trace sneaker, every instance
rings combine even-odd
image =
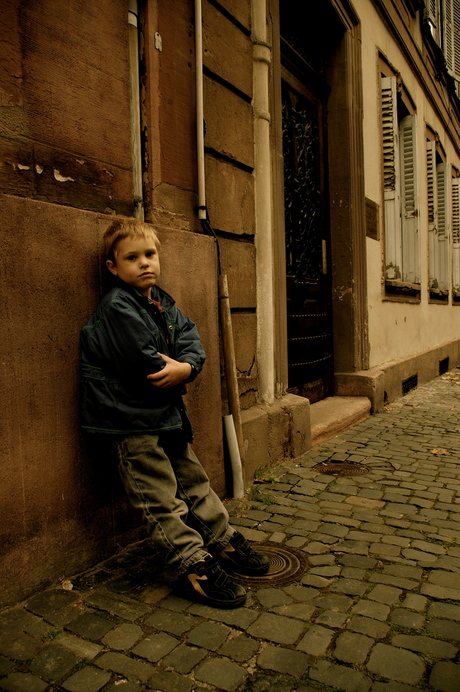
[[[244,605],[246,598],[246,591],[242,586],[233,582],[219,565],[215,558],[210,555],[208,557],[191,565],[184,574],[179,577],[178,584],[178,590],[186,597],[217,608],[234,608]]]
[[[226,570],[249,576],[262,576],[267,573],[271,562],[267,556],[256,552],[242,534],[236,531],[225,548],[217,555],[217,557]]]

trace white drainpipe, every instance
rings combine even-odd
[[[195,45],[196,75],[196,125],[197,147],[198,198],[198,218],[201,220],[206,220],[205,168],[204,159],[204,118],[203,95],[203,67],[202,26],[202,7],[201,0],[195,0]]]
[[[232,327],[228,289],[227,277],[222,274],[219,265],[219,308],[229,404],[230,415],[224,417],[224,426],[231,465],[233,484],[233,497],[238,498],[244,497],[244,486],[242,462],[244,455],[244,445],[241,420]],[[206,196],[204,142],[203,72],[202,23],[202,7],[201,0],[195,0],[195,42],[196,64],[196,123],[197,147],[198,201],[198,216],[200,220],[206,221]]]
[[[131,124],[132,150],[133,174],[133,196],[135,207],[134,216],[143,220],[144,216],[143,197],[142,170],[141,129],[140,100],[139,73],[138,19],[138,13],[137,0],[129,0],[128,11],[129,47],[130,96]]]
[[[259,398],[263,403],[272,404],[275,398],[275,364],[274,351],[275,347],[274,326],[274,274],[272,197],[271,174],[269,76],[271,61],[271,48],[267,40],[267,13],[266,0],[252,0],[253,60],[253,93],[255,172],[255,210],[257,273],[257,311]]]

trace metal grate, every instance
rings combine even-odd
[[[356,475],[364,475],[370,471],[368,467],[360,463],[350,462],[343,462],[323,461],[311,468],[323,474],[330,475],[349,476]]]
[[[291,547],[279,544],[266,542],[262,543],[251,543],[252,547],[258,552],[268,556],[270,560],[270,566],[267,574],[260,577],[250,577],[233,572],[231,576],[233,580],[246,586],[253,587],[258,589],[275,585],[285,584],[298,581],[307,568],[308,564],[305,554]]]
[[[402,382],[402,394],[404,395],[406,394],[413,389],[415,389],[418,385],[418,376],[417,374],[408,378]]]

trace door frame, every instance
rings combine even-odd
[[[327,143],[329,164],[329,208],[332,273],[332,312],[334,367],[335,374],[361,371],[369,368],[369,344],[368,339],[366,245],[363,135],[362,117],[363,109],[361,55],[361,33],[359,19],[349,3],[338,0],[328,0],[342,23],[344,33],[329,62],[328,81],[331,88],[328,103],[328,136]],[[275,289],[275,310],[274,339],[276,346],[275,366],[277,387],[280,394],[287,390],[287,337],[285,263],[284,188],[281,107],[281,66],[279,0],[269,0],[272,36],[272,75],[271,86],[273,199],[275,200],[273,216],[274,227]]]
[[[332,331],[332,293],[331,274],[328,167],[327,144],[327,102],[329,91],[325,85],[313,83],[304,75],[302,79],[292,61],[292,51],[289,51],[289,56],[283,52],[283,63],[281,67],[282,87],[304,99],[316,111],[318,131],[317,150],[319,166],[317,172],[320,191],[320,209],[322,234],[318,245],[310,245],[311,251],[320,251],[322,256],[322,278],[316,277],[311,279],[310,299],[315,295],[314,285],[321,294],[318,304],[322,304],[326,316],[320,328],[318,324],[309,331],[297,332],[295,327],[289,330],[289,313],[288,318],[288,380],[289,378],[289,368],[293,361],[289,354],[289,341],[294,335],[310,339],[322,332],[325,340],[321,342],[330,354],[328,361],[323,362],[321,377],[304,381],[302,387],[295,387],[290,377],[288,392],[292,392],[315,401],[328,397],[333,394],[333,358],[332,337],[328,338]],[[288,311],[292,311],[292,299],[296,294],[296,289],[291,288],[291,295],[288,286],[289,275],[285,266],[285,276],[287,283],[287,299],[291,298]],[[286,200],[286,182],[283,193]],[[304,283],[301,279],[300,284]]]

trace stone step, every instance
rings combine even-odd
[[[353,397],[333,396],[310,405],[311,432],[312,438],[312,446],[320,444],[340,434],[354,425],[364,420],[370,415],[371,405],[370,399],[366,397]]]

